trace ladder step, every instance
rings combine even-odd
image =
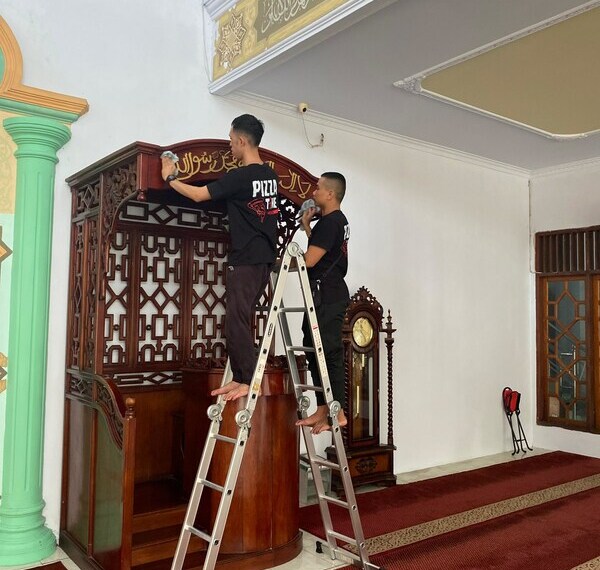
[[[199,479],[198,482],[199,483],[209,488],[217,491],[223,493],[224,491],[224,487],[216,484],[204,479]]]
[[[328,468],[332,469],[341,470],[341,468],[338,464],[328,461],[324,459],[318,459],[318,458],[313,460],[314,463],[320,466],[328,467]]]
[[[318,386],[303,384],[297,384],[296,387],[304,391],[306,391],[323,392],[323,388]]]
[[[350,509],[350,507],[348,503],[327,495],[320,495],[319,498],[328,502],[334,504],[343,508]]]
[[[237,439],[226,436],[225,436],[218,434],[213,434],[212,437],[217,440],[233,444],[237,444]]]
[[[286,307],[279,310],[282,313],[306,312],[306,308],[304,307]]]
[[[357,542],[355,538],[352,538],[337,532],[333,530],[326,531],[328,532],[326,533],[330,536],[342,541],[347,544],[357,545]]]
[[[315,350],[313,347],[297,346],[289,346],[288,348],[287,346],[287,351],[292,352],[315,352]]]
[[[208,543],[210,544],[212,541],[212,537],[209,535],[192,526],[186,526],[185,525],[184,530],[189,532],[202,539]]]

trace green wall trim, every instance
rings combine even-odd
[[[0,97],[0,110],[22,115],[36,117],[53,119],[70,124],[76,121],[80,116],[76,114],[53,109],[16,101]]]
[[[56,547],[56,537],[46,526],[42,512],[45,504],[42,495],[43,468],[44,412],[45,406],[52,226],[56,153],[70,139],[70,129],[60,122],[43,117],[11,117],[3,120],[3,126],[16,143],[17,173],[11,281],[8,358],[10,363],[10,379],[6,391],[6,423],[4,445],[2,491],[0,506],[0,566],[21,565],[39,561],[51,555]]]

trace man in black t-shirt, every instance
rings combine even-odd
[[[326,172],[320,178],[313,196],[316,206],[321,207],[321,218],[311,230],[310,223],[316,212],[316,208],[311,208],[305,212],[302,218],[302,225],[309,238],[305,259],[308,270],[308,276],[311,281],[320,280],[321,304],[315,308],[334,399],[342,405],[342,409],[338,415],[339,426],[348,424],[343,409],[345,402],[345,381],[343,357],[342,330],[344,316],[349,300],[349,292],[344,280],[348,266],[348,250],[349,228],[348,220],[339,208],[345,194],[346,182],[344,176],[335,172]],[[317,393],[317,411],[306,419],[300,420],[295,425],[312,426],[312,432],[316,434],[329,429],[328,410],[323,393]],[[320,385],[320,377],[314,353],[307,353],[308,366],[315,384]],[[304,346],[312,346],[312,337],[308,320],[305,316],[303,324]]]
[[[229,136],[232,155],[244,165],[229,172],[217,181],[201,187],[190,185],[177,180],[175,163],[169,158],[162,158],[162,176],[175,191],[197,202],[211,200],[226,200],[231,240],[228,260],[227,276],[225,333],[233,376],[233,381],[218,389],[212,391],[212,395],[224,394],[225,400],[233,400],[247,395],[256,363],[256,355],[251,329],[252,319],[256,304],[268,281],[270,269],[276,258],[278,206],[278,176],[260,157],[258,148],[264,131],[263,123],[251,115],[243,115],[233,120]]]

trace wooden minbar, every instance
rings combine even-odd
[[[226,140],[193,140],[166,147],[136,142],[102,159],[68,178],[72,194],[72,216],[65,394],[64,455],[60,544],[82,568],[114,570],[168,570],[171,564],[208,423],[206,408],[210,402],[209,390],[220,383],[227,356],[227,343],[224,337],[225,281],[229,235],[225,203],[193,203],[167,187],[160,175],[160,153],[170,149],[179,155],[180,179],[201,186],[238,167]],[[298,439],[294,425],[296,405],[284,361],[272,358],[252,422],[252,431],[217,567],[258,570],[283,563],[295,557],[302,547],[298,523]],[[278,172],[280,208],[278,247],[280,254],[296,232],[299,206],[315,190],[317,179],[291,160],[261,148],[261,157]],[[193,536],[185,568],[201,568],[206,544]],[[255,338],[261,339],[271,292],[269,288],[260,300],[254,325]],[[214,502],[208,493],[206,506],[203,499],[197,521],[209,523],[214,514]],[[218,478],[227,454],[217,453],[213,476]],[[223,422],[230,427],[233,407],[228,406]]]

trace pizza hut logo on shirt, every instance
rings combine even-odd
[[[256,199],[248,203],[248,207],[261,219],[261,222],[263,222],[267,214],[265,204],[263,199]]]

